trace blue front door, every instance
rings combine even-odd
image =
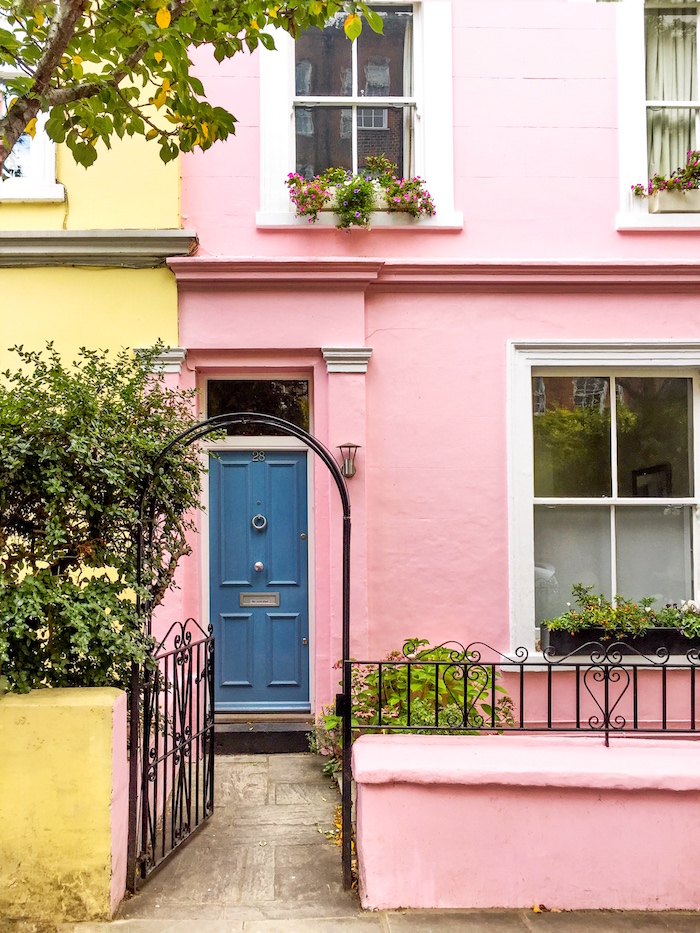
[[[210,458],[210,606],[216,642],[216,708],[220,710],[309,710],[307,467],[306,452],[254,451],[221,451]]]

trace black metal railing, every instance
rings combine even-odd
[[[133,772],[132,790],[133,805],[130,846],[132,856],[129,877],[130,886],[133,891],[136,873],[143,879],[164,861],[212,815],[214,794],[214,641],[210,625],[208,634],[191,618],[184,623],[174,622],[154,653],[153,662],[141,675],[138,693],[139,698],[138,717],[133,714],[130,753]]]
[[[464,647],[450,642],[428,652],[414,651],[415,644],[408,642],[401,659],[347,662],[351,687],[352,730],[355,736],[364,732],[471,733],[490,732],[598,732],[608,739],[611,733],[692,733],[698,730],[696,695],[700,655],[696,647],[682,657],[670,656],[664,648],[649,656],[626,644],[591,642],[571,655],[557,657],[548,652],[531,659],[528,650],[520,647],[507,655],[481,642]]]

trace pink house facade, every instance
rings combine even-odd
[[[411,637],[540,651],[540,620],[563,612],[577,581],[610,596],[655,596],[669,602],[698,598],[700,583],[695,551],[700,427],[700,213],[656,213],[630,189],[696,147],[697,83],[696,13],[645,8],[643,1],[508,0],[497,5],[465,0],[376,4],[402,40],[382,49],[366,28],[354,49],[326,35],[322,54],[276,35],[277,48],[219,65],[202,53],[196,63],[210,98],[234,110],[239,120],[235,138],[182,161],[183,224],[198,231],[198,254],[169,262],[179,284],[179,352],[172,355],[182,385],[198,388],[202,417],[241,407],[290,413],[333,451],[346,441],[358,446],[355,475],[348,483],[352,504],[351,655],[379,659]],[[341,513],[331,478],[295,441],[279,436],[232,436],[214,443],[200,538],[183,568],[181,598],[185,613],[215,624],[219,710],[318,712],[336,694],[341,653]],[[313,176],[334,161],[361,170],[368,152],[390,151],[404,173],[425,177],[438,211],[431,219],[377,212],[371,230],[337,231],[328,212],[314,226],[295,216],[284,183],[290,171]],[[601,447],[599,434],[569,445],[538,436],[537,419],[555,409],[601,415],[611,432]],[[686,78],[664,79],[671,55],[688,58]],[[231,557],[228,533],[247,543]]]

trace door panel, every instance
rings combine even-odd
[[[210,597],[211,619],[217,641],[216,708],[220,710],[309,710],[307,469],[306,452],[260,451],[222,451],[210,460]]]

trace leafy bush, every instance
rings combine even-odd
[[[571,592],[576,604],[560,616],[541,622],[542,626],[552,631],[564,631],[574,634],[590,628],[602,629],[604,639],[640,635],[652,628],[664,628],[675,629],[690,638],[700,636],[700,604],[690,601],[666,605],[658,609],[652,609],[655,597],[646,597],[636,602],[616,594],[614,604],[603,596],[593,592],[593,587],[575,583]]]
[[[353,661],[351,691],[353,736],[357,737],[361,732],[380,733],[387,732],[423,734],[472,734],[513,725],[513,703],[505,688],[497,684],[498,674],[490,663],[483,662],[473,653],[466,654],[448,644],[432,647],[426,639],[408,639],[402,652],[394,651],[379,662],[364,665]],[[342,718],[326,707],[317,719],[310,740],[310,749],[330,758],[323,770],[336,771],[342,750]]]
[[[194,527],[186,513],[199,505],[200,465],[195,448],[180,450],[154,473],[154,459],[168,441],[192,422],[192,394],[165,388],[162,375],[150,373],[158,347],[137,357],[127,349],[110,358],[107,352],[81,350],[76,363],[66,367],[51,344],[43,354],[15,348],[19,368],[5,372],[0,387],[0,544],[0,672],[11,690],[23,692],[37,687],[126,685],[132,662],[144,663],[152,645],[136,615],[136,535],[139,497],[147,481],[153,480],[153,510],[150,514],[141,593],[157,605],[170,587],[178,560],[190,551],[186,537]]]

